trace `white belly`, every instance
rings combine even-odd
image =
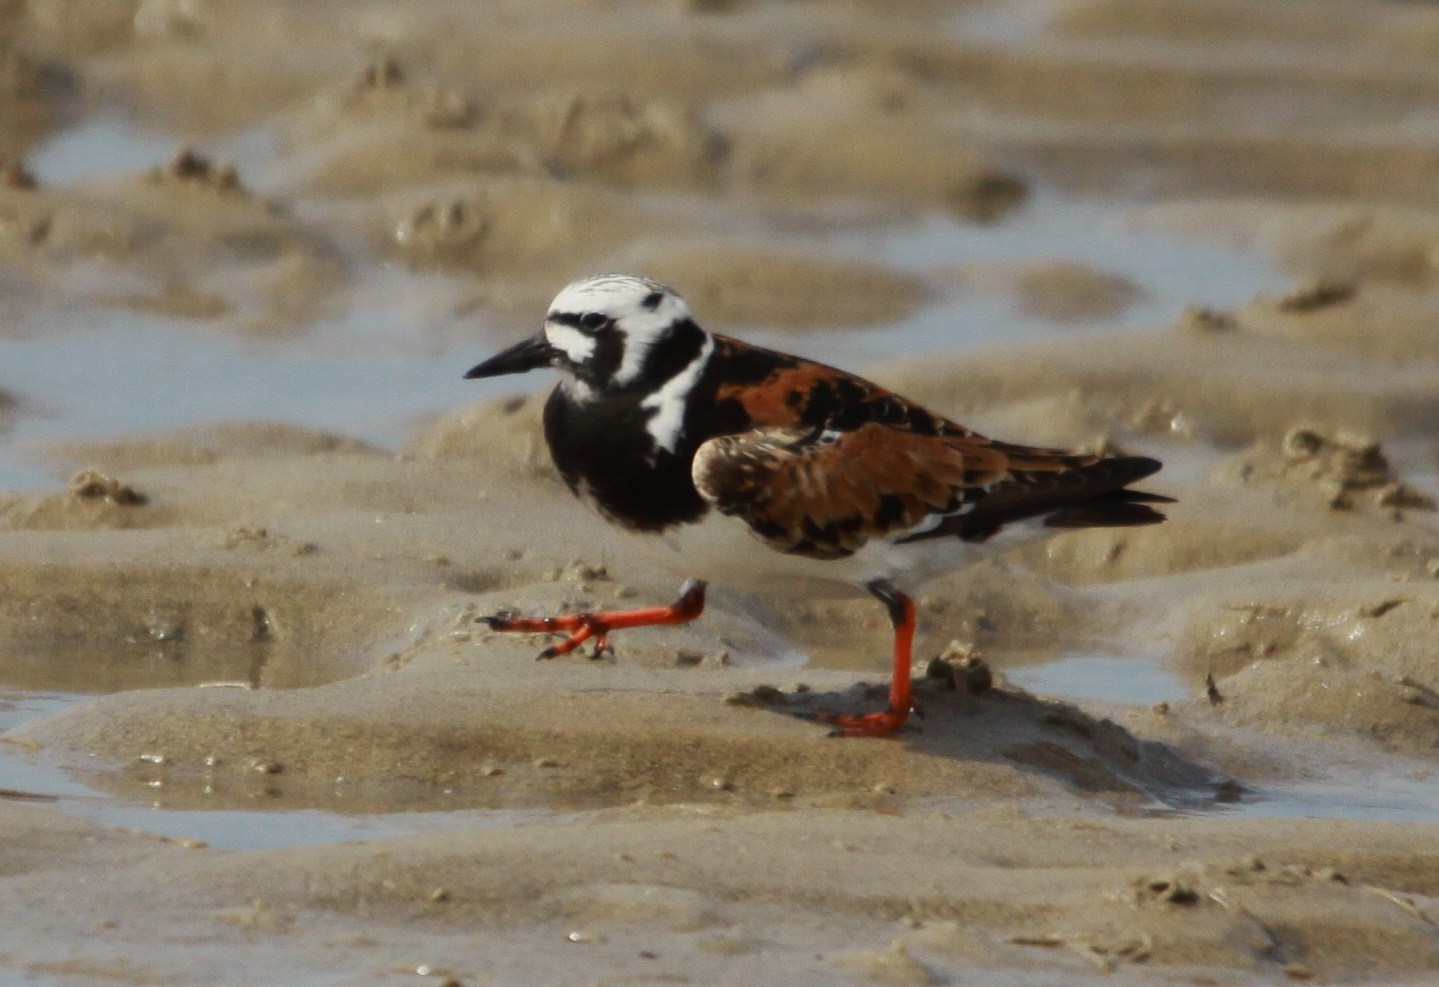
[[[821,560],[778,552],[757,538],[742,521],[711,511],[700,522],[681,526],[659,535],[636,536],[650,559],[678,575],[755,592],[800,596],[842,597],[863,594],[865,584],[884,578],[906,592],[913,592],[930,579],[993,554],[989,547],[970,545],[951,537],[900,544],[875,538],[851,556],[835,560]]]

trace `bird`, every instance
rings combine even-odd
[[[1155,458],[1066,451],[995,441],[853,373],[703,329],[679,292],[641,275],[605,274],[575,280],[555,296],[539,333],[498,352],[463,375],[472,380],[553,368],[560,375],[543,408],[543,432],[557,471],[571,492],[608,522],[640,537],[667,566],[689,577],[671,605],[536,617],[506,611],[478,619],[496,631],[567,635],[540,653],[542,659],[567,654],[593,639],[596,656],[609,651],[611,632],[642,626],[686,623],[702,615],[708,583],[836,596],[869,594],[885,606],[893,631],[893,670],[885,709],[859,713],[803,713],[843,736],[886,736],[902,729],[915,709],[909,683],[917,612],[913,596],[928,580],[1029,539],[1068,529],[1151,525],[1166,519],[1154,506],[1173,499],[1129,487],[1162,468]]]

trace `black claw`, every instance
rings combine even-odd
[[[503,630],[508,623],[520,615],[517,611],[506,608],[491,615],[476,617],[475,622],[485,624],[494,630]]]
[[[558,649],[554,647],[548,647],[540,652],[536,657],[535,661],[542,661],[555,658],[559,653]]]

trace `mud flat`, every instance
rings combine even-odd
[[[0,196],[5,348],[83,361],[88,321],[148,327],[143,374],[65,401],[87,408],[78,435],[40,427],[71,412],[35,375],[0,375],[0,443],[24,449],[48,480],[0,493],[0,765],[0,970],[41,983],[291,982],[706,983],[1423,982],[1439,962],[1439,512],[1438,215],[1426,203],[1437,161],[1420,120],[1439,102],[1439,13],[1417,6],[1309,0],[1260,8],[1217,0],[1151,5],[1109,0],[1006,6],[720,3],[502,4],[484,18],[441,4],[347,4],[343,37],[327,5],[145,3],[35,4],[0,20],[0,97],[13,117]],[[1071,533],[935,581],[922,597],[917,728],[886,741],[837,741],[791,712],[874,703],[890,642],[873,601],[760,598],[721,588],[696,624],[618,636],[617,659],[534,661],[542,639],[492,634],[474,618],[506,607],[534,612],[667,601],[678,583],[572,500],[547,464],[535,394],[491,395],[400,425],[403,443],[317,423],[266,377],[367,352],[356,421],[385,401],[387,366],[451,375],[524,330],[570,276],[616,267],[668,278],[712,327],[763,336],[815,355],[874,354],[871,376],[985,431],[1013,440],[1146,452],[1167,461],[1153,488],[1179,498],[1165,526]],[[1140,330],[1108,327],[1171,293],[1174,280],[1109,269],[1086,251],[1086,231],[1004,257],[898,256],[866,245],[936,225],[995,232],[1083,192],[1135,236],[1182,235],[1244,253],[1286,286],[1216,303],[1195,296]],[[174,137],[175,149],[142,166],[50,181],[45,141],[119,119]],[[190,420],[168,341],[230,355],[255,410],[235,421]],[[965,304],[996,313],[996,335],[980,348],[891,352],[877,344]],[[1038,695],[1018,683],[1065,664],[1156,683],[1145,703]],[[156,377],[176,410],[160,430],[140,397]],[[414,302],[426,328],[368,329]]]

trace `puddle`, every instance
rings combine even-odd
[[[291,340],[256,340],[192,322],[142,314],[90,302],[86,295],[112,293],[126,285],[126,273],[77,260],[67,270],[67,297],[41,297],[29,312],[18,313],[0,339],[0,389],[20,400],[11,428],[0,432],[0,491],[50,488],[60,478],[24,451],[28,444],[69,439],[89,439],[224,420],[276,421],[334,431],[393,448],[409,437],[420,420],[496,394],[516,391],[514,381],[462,381],[462,373],[493,346],[484,324],[452,314],[474,288],[469,278],[410,271],[364,256],[349,259],[358,272],[346,312],[308,324]],[[47,140],[26,161],[41,183],[63,185],[135,173],[168,161],[182,142],[172,136],[147,130],[122,111],[99,114]],[[279,141],[262,127],[206,142],[204,150],[262,177],[276,166]]]
[[[294,340],[261,342],[212,332],[197,333],[193,324],[106,308],[79,306],[58,326],[20,338],[0,338],[0,389],[19,396],[26,408],[0,443],[0,490],[39,489],[57,481],[22,451],[29,443],[120,434],[224,420],[273,420],[338,432],[391,448],[405,441],[421,420],[494,395],[550,386],[538,374],[531,380],[464,381],[461,373],[496,345],[484,327],[452,315],[464,279],[375,265],[346,314],[311,325]],[[1062,325],[1019,313],[1013,301],[995,292],[957,292],[898,324],[872,330],[797,337],[756,331],[744,334],[761,343],[797,350],[840,365],[857,366],[898,356],[950,351],[1101,328],[1144,328],[1169,323],[1188,304],[1229,307],[1282,286],[1284,280],[1250,254],[1158,233],[1128,231],[1101,205],[1045,198],[1003,226],[977,227],[937,217],[910,229],[839,236],[831,246],[841,255],[868,255],[914,271],[950,265],[1061,258],[1086,263],[1131,279],[1145,294],[1120,318]]]
[[[462,374],[487,350],[487,343],[448,344],[435,352],[397,352],[394,345],[379,345],[365,328],[383,322],[384,312],[357,312],[351,348],[303,342],[262,344],[220,335],[197,335],[192,327],[119,311],[105,311],[86,329],[19,339],[0,338],[0,389],[17,395],[26,406],[44,402],[35,414],[29,406],[0,441],[0,491],[51,487],[57,479],[24,450],[28,444],[109,436],[219,421],[278,421],[336,432],[392,448],[410,437],[420,419],[516,389],[512,381],[463,381]],[[348,334],[342,325],[322,326],[326,338],[338,341]]]
[[[473,284],[468,276],[412,272],[383,263],[357,246],[355,285],[347,313],[309,325],[295,339],[259,341],[222,334],[194,324],[94,305],[76,298],[46,307],[33,326],[12,327],[22,338],[0,338],[0,387],[23,401],[15,425],[0,440],[0,491],[43,488],[57,480],[20,451],[26,443],[117,434],[223,420],[272,420],[335,431],[393,448],[411,434],[418,420],[497,394],[549,386],[537,374],[533,380],[462,381],[461,373],[497,345],[485,326],[455,313]],[[955,290],[906,320],[872,330],[800,336],[749,331],[747,337],[851,367],[906,354],[949,351],[1098,328],[1141,328],[1167,324],[1187,305],[1231,307],[1286,283],[1262,258],[1248,252],[1176,234],[1127,229],[1123,204],[1070,200],[1042,190],[1003,223],[976,226],[940,214],[906,227],[832,234],[796,245],[825,253],[878,260],[944,281],[946,267],[1044,260],[1072,261],[1128,278],[1143,294],[1121,317],[1060,325],[1022,313],[1004,292]],[[142,127],[122,112],[99,114],[43,143],[28,162],[42,182],[62,184],[141,170],[167,161],[180,142]],[[261,128],[207,142],[205,150],[240,161],[260,175],[284,165],[274,135]],[[77,269],[75,283],[114,275]]]
[[[866,332],[837,334],[823,338],[824,358],[854,364],[903,356],[997,345],[1095,330],[1146,329],[1172,324],[1187,306],[1230,309],[1251,301],[1255,295],[1282,291],[1290,282],[1265,259],[1250,251],[1181,234],[1132,229],[1128,210],[1122,203],[1066,198],[1041,189],[1019,211],[994,225],[976,225],[938,214],[902,229],[858,232],[827,237],[823,250],[847,257],[885,263],[956,284],[955,291],[900,323]],[[960,274],[945,275],[946,269],[976,266],[1021,264],[1043,261],[1073,263],[1123,278],[1137,286],[1140,294],[1120,315],[1059,323],[1023,312],[1010,292],[963,288]],[[774,346],[804,346],[809,339],[750,333]]]
[[[61,979],[38,973],[26,972],[22,973],[0,969],[0,987],[62,987],[66,984],[74,984],[73,979]]]
[[[441,829],[508,828],[532,823],[564,821],[567,815],[544,809],[475,809],[374,814],[349,814],[316,809],[261,809],[251,810],[173,809],[165,806],[159,790],[152,805],[126,801],[76,780],[72,774],[15,744],[3,743],[3,733],[28,720],[50,715],[88,697],[75,693],[0,693],[0,788],[12,793],[0,797],[41,805],[105,826],[141,830],[178,840],[199,840],[217,848],[237,850],[328,844],[395,837]]]
[[[139,172],[163,164],[174,156],[180,142],[172,136],[143,128],[126,114],[112,112],[94,115],[44,141],[26,160],[27,168],[41,184],[62,186],[108,178],[120,174]]]
[[[1153,705],[1160,702],[1181,700],[1194,692],[1194,686],[1149,659],[1080,653],[1066,653],[1054,661],[1038,665],[1005,669],[1005,678],[1016,685],[1040,695],[1079,700],[1095,700],[1136,705]]]
[[[1291,784],[1258,787],[1244,801],[1223,807],[1227,814],[1251,818],[1303,818],[1365,821],[1439,823],[1439,778],[1431,767],[1418,766],[1406,771],[1388,761],[1376,770],[1352,770],[1328,779]]]
[[[1395,755],[1365,754],[1326,744],[1323,754],[1315,755],[1314,748],[1287,750],[1275,756],[1278,761],[1295,767],[1304,776],[1280,783],[1255,783],[1242,779],[1246,793],[1240,801],[1207,805],[1204,811],[1251,818],[1304,818],[1364,821],[1439,823],[1439,767]],[[1006,669],[1003,676],[1013,684],[1043,696],[1082,702],[1088,700],[1144,706],[1187,699],[1195,693],[1196,686],[1160,666],[1156,661],[1140,657],[1071,653],[1044,664]],[[1287,742],[1255,734],[1246,741],[1259,747],[1287,746]]]
[[[1385,752],[1360,750],[1319,742],[1311,743],[1256,737],[1251,742],[1276,748],[1273,758],[1299,777],[1278,781],[1245,782],[1248,793],[1239,801],[1221,806],[1224,814],[1248,818],[1303,818],[1377,822],[1439,822],[1439,766],[1415,758]]]
[[[402,813],[350,816],[318,810],[171,810],[160,807],[136,807],[98,802],[92,807],[67,798],[57,806],[63,811],[104,825],[142,830],[179,840],[200,840],[213,847],[232,850],[259,849],[330,844],[400,837],[433,830],[510,828],[533,823],[561,823],[564,817],[542,810],[475,810]]]
[[[187,143],[173,135],[149,128],[121,109],[93,113],[72,127],[62,130],[41,143],[26,159],[27,167],[41,185],[65,186],[138,173],[168,163]],[[266,179],[279,156],[282,142],[273,128],[261,126],[203,142],[203,153],[218,161],[234,164],[248,187],[263,190],[267,184]]]
[[[92,794],[90,789],[71,780],[62,773],[28,756],[19,745],[3,742],[4,734],[25,721],[53,714],[86,697],[73,694],[16,692],[0,692],[0,788],[40,796],[46,801],[55,798]]]
[[[1037,43],[1045,38],[1058,11],[1057,5],[1051,0],[1003,0],[974,8],[965,8],[954,12],[950,18],[950,30],[954,37],[962,41],[1008,47]]]

